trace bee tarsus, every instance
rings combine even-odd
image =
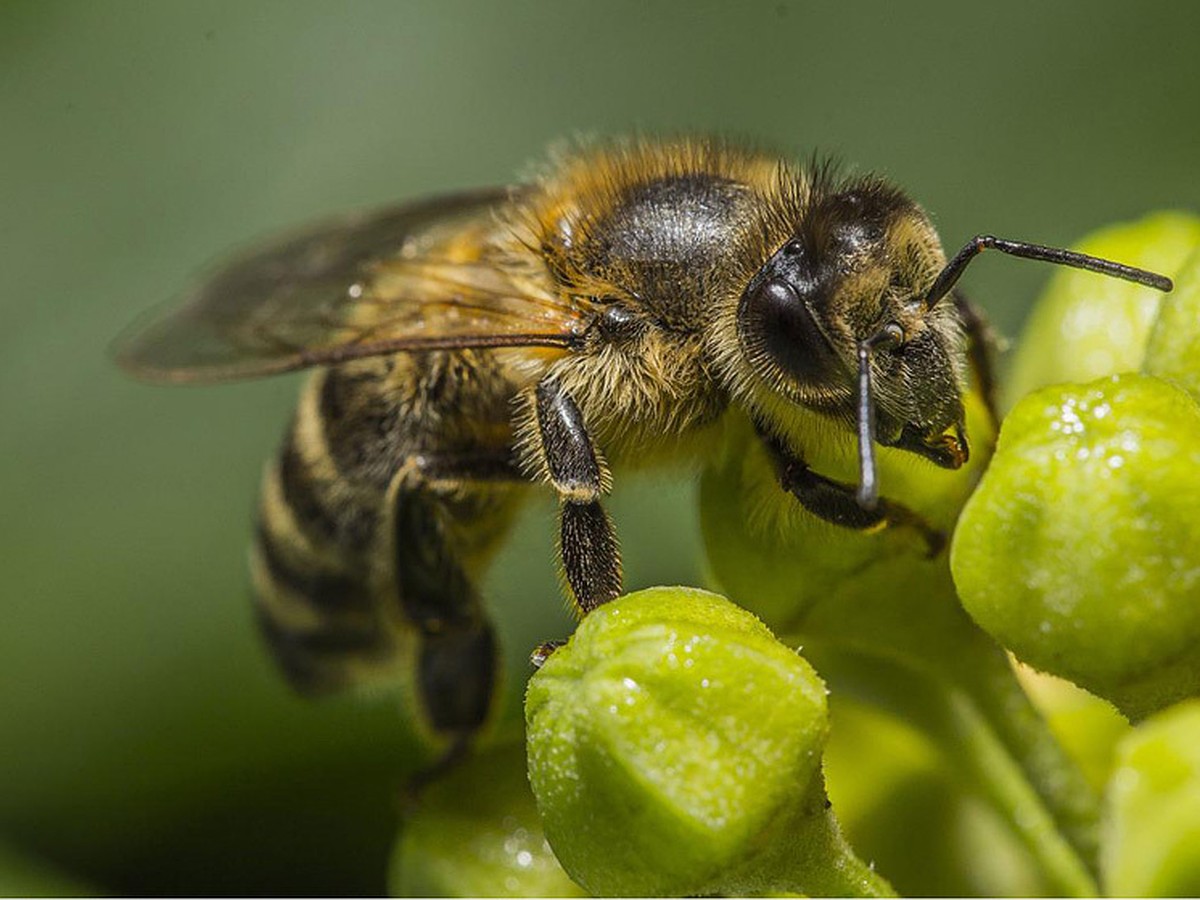
[[[544,642],[534,649],[530,656],[530,662],[534,669],[540,669],[554,652],[566,644],[566,640],[552,640]]]

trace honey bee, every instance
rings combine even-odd
[[[803,166],[716,140],[642,140],[566,151],[537,178],[513,189],[467,192],[335,220],[240,255],[120,346],[117,358],[133,375],[156,382],[211,382],[313,368],[280,451],[264,476],[252,566],[258,622],[288,681],[307,695],[379,680],[404,681],[427,729],[453,746],[465,744],[487,721],[496,684],[497,642],[476,585],[529,491],[548,487],[559,498],[559,551],[566,589],[580,615],[617,596],[623,590],[618,542],[602,501],[611,488],[610,468],[706,458],[734,409],[751,418],[776,467],[781,488],[813,515],[850,529],[915,528],[935,554],[943,537],[915,512],[878,493],[875,444],[906,450],[940,467],[958,468],[969,456],[962,399],[969,366],[986,397],[992,389],[985,321],[953,287],[970,260],[983,249],[1073,266],[1169,290],[1168,278],[1060,249],[980,235],[949,260],[926,213],[900,190],[876,176],[844,177],[826,165]],[[811,427],[816,419],[858,440],[859,484],[835,481],[808,467],[805,452],[830,429]]]

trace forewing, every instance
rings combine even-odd
[[[198,284],[180,303],[137,327],[116,347],[117,362],[138,377],[153,381],[186,382],[220,381],[276,373],[390,352],[477,346],[568,346],[581,314],[558,299],[520,288],[484,260],[405,253],[405,245],[430,229],[478,219],[506,195],[501,190],[489,190],[450,196],[337,219],[239,255]]]

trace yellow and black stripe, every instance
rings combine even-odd
[[[396,412],[394,386],[386,387],[387,368],[367,372],[319,371],[307,385],[283,446],[264,476],[252,563],[258,621],[275,658],[293,687],[308,695],[357,686],[397,681],[412,693],[423,724],[437,735],[469,735],[485,722],[494,693],[498,648],[473,581],[485,557],[503,534],[524,490],[506,452],[418,452],[412,443],[421,438],[421,419]]]

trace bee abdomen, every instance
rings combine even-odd
[[[396,653],[396,639],[384,618],[365,567],[334,542],[326,544],[313,537],[315,530],[306,530],[296,507],[290,506],[284,498],[295,495],[302,485],[282,491],[281,463],[268,472],[264,485],[259,525],[252,560],[257,618],[265,638],[288,681],[303,694],[323,693],[348,686],[368,676],[371,671],[387,668]],[[310,485],[301,489],[312,494],[316,487]]]
[[[303,401],[277,458],[266,470],[261,495],[258,527],[252,560],[256,613],[264,637],[290,684],[304,694],[323,693],[377,678],[395,667],[404,637],[386,615],[369,561],[379,536],[381,493],[356,487],[340,475],[330,459],[323,425],[313,406]]]
[[[351,686],[361,680],[360,670],[373,661],[383,663],[392,656],[378,629],[370,625],[328,624],[309,629],[285,625],[273,617],[268,607],[260,604],[256,611],[259,627],[278,666],[291,686],[304,695],[319,695]]]
[[[256,551],[275,593],[280,596],[304,597],[304,603],[314,616],[350,618],[369,614],[372,608],[372,598],[367,586],[347,573],[300,566],[288,559],[275,544],[275,539],[268,533],[264,524],[260,522],[256,544]]]
[[[425,727],[439,735],[468,735],[481,728],[492,705],[498,652],[495,635],[483,612],[469,559],[480,557],[505,529],[517,502],[510,486],[485,486],[494,468],[474,461],[449,477],[440,454],[402,459],[387,491],[323,475],[329,470],[319,445],[300,440],[301,419],[265,476],[253,564],[257,615],[262,632],[285,677],[298,692],[314,695],[371,683],[393,683],[410,691]],[[424,473],[431,464],[442,476],[435,486]]]

